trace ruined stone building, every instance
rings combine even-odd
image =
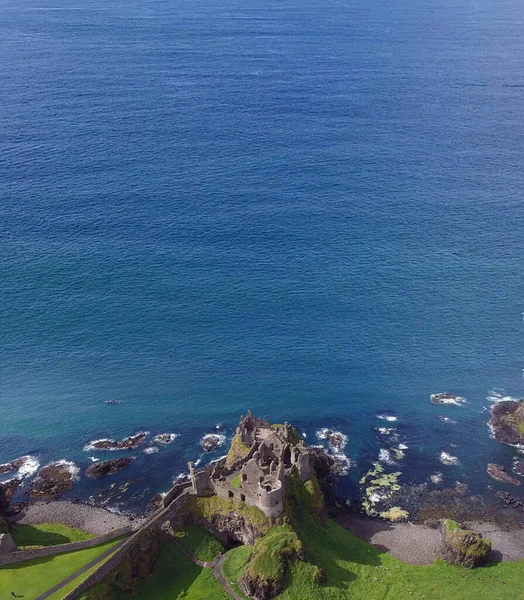
[[[246,417],[242,417],[227,458],[222,459],[213,465],[200,471],[195,471],[193,463],[189,463],[191,483],[195,494],[200,495],[212,492],[222,498],[234,498],[252,506],[256,506],[270,518],[277,518],[284,510],[283,504],[285,493],[285,476],[295,466],[301,481],[307,480],[311,475],[309,454],[303,442],[286,422],[284,425],[270,425],[268,421],[254,418],[249,411]]]

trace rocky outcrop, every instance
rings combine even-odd
[[[129,450],[135,449],[143,443],[149,432],[139,432],[134,435],[123,439],[120,441],[116,441],[112,439],[101,439],[90,442],[85,446],[84,450],[106,450],[110,451]]]
[[[254,575],[246,575],[239,581],[239,585],[243,594],[248,597],[257,600],[270,600],[276,597],[282,593],[284,589],[284,585],[281,580],[270,578],[263,578],[260,574]]]
[[[509,483],[515,485],[520,485],[520,481],[507,473],[505,467],[501,465],[490,463],[487,469],[488,474],[494,479],[501,482],[505,483]]]
[[[336,499],[333,493],[334,486],[337,481],[337,476],[339,472],[336,458],[327,453],[325,449],[320,447],[309,447],[308,449],[310,456],[311,466],[315,473],[321,491],[324,497],[326,506],[329,510],[334,510],[336,503]]]
[[[211,452],[217,448],[221,443],[222,439],[219,435],[211,434],[206,434],[201,440],[201,446],[205,452]]]
[[[201,520],[200,524],[214,535],[226,547],[230,547],[237,544],[249,545],[253,545],[257,539],[263,536],[264,532],[251,523],[240,513],[233,512],[228,515],[220,514],[212,514],[208,520]]]
[[[28,491],[27,495],[34,498],[47,499],[53,499],[72,489],[78,472],[78,467],[71,462],[63,460],[50,463],[41,469]]]
[[[512,495],[505,491],[500,491],[495,494],[502,502],[504,506],[516,509],[524,514],[524,502],[520,499]]]
[[[97,479],[116,474],[132,463],[136,459],[133,457],[123,457],[125,458],[112,459],[91,465],[86,471],[86,476],[93,479]]]
[[[17,490],[22,486],[23,480],[19,478],[12,478],[12,479],[0,483],[0,489],[3,497],[8,501],[10,501]]]
[[[448,404],[453,404],[457,405],[465,403],[466,401],[464,398],[454,394],[446,393],[437,393],[430,396],[431,403],[441,405]]]
[[[339,451],[344,448],[347,442],[347,436],[342,433],[338,431],[334,431],[327,428],[322,428],[317,433],[317,437],[328,441],[330,448],[336,451]]]
[[[489,423],[496,441],[512,445],[524,445],[524,400],[518,401],[501,401],[493,406],[491,419]]]
[[[298,559],[304,559],[304,553],[302,545],[296,533],[288,528],[276,528],[264,538],[257,541],[254,547],[253,553],[245,569],[244,574],[239,582],[240,588],[245,595],[256,600],[270,600],[280,595],[284,590],[284,585],[291,565]]]
[[[173,433],[160,433],[162,434],[158,434],[153,438],[153,442],[159,443],[162,444],[168,444],[173,442],[178,436],[177,434]]]
[[[466,529],[461,525],[449,519],[445,519],[442,525],[442,529],[443,541],[436,551],[437,557],[451,565],[462,566],[469,568],[475,568],[483,565],[489,561],[491,552],[491,542],[483,538],[481,534]]]

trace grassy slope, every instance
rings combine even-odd
[[[180,542],[197,558],[204,561],[211,561],[223,550],[223,546],[216,538],[201,527],[194,525],[187,527],[182,531],[175,534]]]
[[[312,582],[306,565],[297,565],[292,574],[292,585],[280,598],[288,600],[303,600],[329,598],[345,598],[373,600],[402,600],[408,597],[413,598],[440,599],[459,598],[463,600],[472,600],[489,596],[490,600],[504,600],[519,597],[522,592],[522,583],[524,571],[524,560],[517,563],[501,563],[473,570],[449,566],[441,562],[428,566],[412,566],[381,552],[328,519],[326,530],[311,520],[301,520],[301,537],[309,560],[323,569],[327,573],[328,583],[322,587],[315,586]]]
[[[73,590],[85,580],[89,576],[98,569],[113,556],[114,553],[112,553],[106,557],[106,558],[96,565],[87,570],[87,571],[59,590],[49,597],[48,600],[61,600],[65,595]]]
[[[474,570],[449,566],[440,561],[430,566],[418,566],[408,565],[380,551],[349,532],[333,521],[327,520],[325,528],[301,514],[300,520],[300,537],[310,564],[298,561],[289,575],[288,587],[279,598],[283,600],[346,600],[404,600],[409,597],[430,600],[448,600],[452,598],[463,600],[475,600],[488,597],[492,600],[521,599],[524,574],[524,560],[517,563],[502,562]],[[248,558],[248,551],[242,554],[236,549],[229,552],[223,570],[230,580],[238,581],[243,574],[242,562]],[[327,575],[327,583],[321,587],[313,582],[314,568],[312,564],[320,566]],[[229,565],[229,554],[233,555]]]
[[[212,600],[231,600],[214,577],[211,569],[202,569],[192,563],[174,543],[166,542],[162,549],[161,553],[151,576],[137,586],[136,594],[131,597],[135,600],[174,600],[183,598],[185,600],[201,600],[205,598]],[[116,594],[114,600],[129,600],[130,596],[126,594]]]
[[[253,546],[241,546],[231,550],[227,553],[226,558],[222,566],[222,573],[223,575],[237,594],[242,598],[244,597],[237,583],[242,576],[245,565],[249,560],[253,551]]]
[[[59,524],[40,524],[38,525],[13,525],[12,530],[13,539],[19,548],[30,547],[37,547],[57,545],[66,543],[92,539],[94,536],[83,531]]]
[[[18,595],[24,595],[27,600],[35,598],[79,569],[117,543],[119,540],[113,540],[97,547],[44,558],[36,559],[10,565],[0,568],[0,598],[9,598],[12,590]]]

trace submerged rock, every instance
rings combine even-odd
[[[158,434],[153,438],[153,442],[163,444],[169,444],[173,442],[178,436],[178,434],[172,433],[160,433],[162,434]]]
[[[317,438],[327,440],[331,449],[338,451],[342,450],[345,446],[347,442],[347,436],[342,433],[338,431],[333,431],[327,428],[321,428],[317,433]]]
[[[511,445],[524,445],[524,399],[517,401],[501,401],[493,406],[491,419],[489,423],[494,436],[497,441]]]
[[[113,459],[93,464],[86,471],[86,476],[90,478],[97,479],[116,474],[133,462],[136,458],[132,457],[125,457],[123,458]]]
[[[508,483],[516,485],[520,485],[520,481],[507,473],[505,467],[501,465],[490,463],[487,469],[488,474],[494,479],[504,483]]]
[[[513,465],[513,470],[517,475],[524,476],[524,459],[515,459]]]
[[[78,475],[79,469],[74,463],[64,460],[54,462],[50,463],[41,469],[32,484],[27,493],[29,497],[48,499],[56,498],[74,487],[74,482]]]
[[[433,404],[453,404],[458,405],[462,404],[466,402],[465,398],[459,396],[454,394],[446,393],[438,393],[430,395],[430,399]]]
[[[149,432],[139,432],[134,435],[126,438],[120,441],[116,441],[111,439],[101,439],[90,442],[84,448],[84,450],[103,450],[114,451],[135,449],[143,443]]]
[[[491,542],[483,538],[481,534],[470,530],[466,530],[463,526],[447,518],[443,523],[441,529],[443,536],[443,540],[441,544],[437,549],[437,557],[452,565],[474,568],[484,565],[490,559],[491,551]]]

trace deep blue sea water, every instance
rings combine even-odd
[[[134,489],[147,495],[166,489],[188,460],[200,458],[199,438],[221,422],[229,436],[246,409],[276,421],[292,421],[311,443],[319,426],[335,427],[350,436],[345,451],[356,463],[346,481],[348,490],[388,443],[374,432],[377,411],[394,410],[402,441],[409,446],[401,466],[404,482],[423,482],[436,469],[481,491],[492,482],[484,472],[490,460],[510,466],[515,450],[490,440],[486,409],[491,389],[516,397],[524,395],[524,216],[524,10],[519,0],[278,0],[125,0],[0,0],[0,341],[0,463],[33,451],[42,463],[64,457],[88,466],[84,444],[91,439],[128,435],[142,429],[180,433],[175,443],[152,455],[142,455],[121,478],[139,478]],[[446,390],[468,398],[463,407],[437,407],[429,403],[429,394]],[[85,496],[111,484],[80,481],[73,495]],[[455,453],[461,464],[446,468],[438,460],[441,449]],[[457,425],[442,423],[436,415],[452,416]],[[117,407],[104,404],[111,397],[122,401]]]

